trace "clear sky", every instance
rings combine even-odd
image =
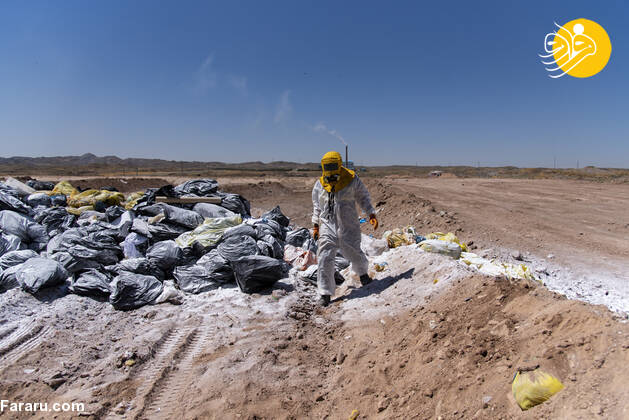
[[[350,145],[350,159],[363,164],[440,164],[552,166],[554,155],[562,168],[589,165],[629,168],[629,1],[452,1],[448,2],[292,1],[27,1],[0,1],[0,156],[76,155],[89,152],[101,155],[237,162],[256,160],[318,161],[325,151],[343,148],[339,135]],[[611,60],[602,72],[590,78],[549,79],[537,54],[543,52],[544,35],[554,29],[553,21],[562,24],[579,17],[595,20],[607,30],[612,42]]]

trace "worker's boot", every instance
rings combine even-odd
[[[372,280],[369,276],[368,274],[364,274],[360,276],[360,281],[362,286],[365,286],[372,282]]]
[[[331,298],[330,295],[321,295],[318,301],[318,305],[322,307],[327,307],[330,303]]]

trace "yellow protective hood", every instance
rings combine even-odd
[[[336,192],[340,191],[344,188],[351,182],[355,175],[354,171],[352,171],[342,166],[342,157],[338,152],[330,151],[324,155],[321,161],[322,172],[322,176],[320,177],[320,181],[324,189],[328,192]]]

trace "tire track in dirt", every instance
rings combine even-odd
[[[165,375],[152,391],[150,396],[150,403],[145,406],[144,414],[149,418],[172,418],[172,410],[179,404],[180,398],[189,384],[194,363],[204,349],[204,344],[208,341],[209,331],[208,327],[200,326],[192,331],[187,337],[185,343],[174,356],[174,360],[175,364],[165,371]]]
[[[35,320],[32,320],[24,325],[15,329],[9,328],[10,332],[4,334],[0,341],[0,370],[3,370],[36,347],[53,332],[52,328],[36,322]]]

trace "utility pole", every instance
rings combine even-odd
[[[345,153],[346,157],[345,162],[345,166],[348,167],[348,146],[346,143],[345,148]]]

